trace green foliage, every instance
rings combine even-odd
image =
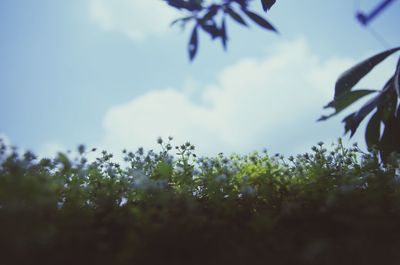
[[[322,142],[312,148],[312,152],[286,158],[280,155],[269,156],[267,152],[238,155],[197,158],[190,142],[172,149],[171,138],[166,142],[159,138],[162,151],[158,153],[140,148],[135,152],[124,151],[125,166],[113,163],[113,156],[105,151],[93,162],[87,162],[85,147],[79,146],[77,158],[73,159],[61,153],[54,159],[38,159],[29,152],[22,156],[2,145],[0,156],[0,234],[1,264],[255,264],[395,264],[400,257],[398,250],[400,246],[400,204],[399,157],[394,156],[385,166],[379,163],[377,152],[364,153],[356,146],[345,149],[340,140],[329,152]]]

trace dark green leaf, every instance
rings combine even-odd
[[[396,47],[398,48],[391,49],[373,56],[369,58],[354,66],[342,74],[337,81],[335,87],[335,98],[336,98],[345,93],[349,91],[367,74],[378,64],[392,54],[400,50],[400,47]]]
[[[377,92],[374,90],[358,90],[354,91],[350,91],[345,94],[344,94],[332,101],[327,105],[323,108],[335,108],[335,112],[332,114],[328,116],[322,116],[318,121],[326,120],[327,119],[335,115],[336,115],[349,106],[361,98],[372,93]]]
[[[190,60],[193,60],[196,55],[198,48],[198,41],[197,24],[193,29],[190,40],[188,47],[189,52],[189,56]]]
[[[226,11],[232,19],[239,23],[240,24],[242,24],[244,26],[248,26],[246,22],[244,20],[240,15],[230,8],[227,8]]]
[[[248,10],[244,9],[243,8],[243,12],[252,20],[257,24],[262,27],[268,30],[275,31],[273,32],[278,32],[273,25],[270,24],[267,20],[256,14]]]
[[[378,147],[380,135],[380,129],[381,121],[380,116],[378,110],[370,119],[367,125],[365,133],[365,139],[368,147],[370,148],[375,147],[373,146]]]
[[[261,0],[261,3],[264,11],[267,11],[275,4],[276,0]]]

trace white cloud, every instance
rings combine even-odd
[[[172,88],[154,90],[123,104],[111,108],[104,117],[104,146],[114,151],[141,146],[148,148],[154,147],[156,138],[160,136],[166,137],[170,135],[175,136],[177,145],[189,140],[197,146],[200,154],[212,155],[221,152],[229,153],[234,152],[246,153],[255,150],[260,150],[265,147],[274,152],[291,153],[303,152],[318,141],[332,142],[343,133],[343,127],[338,117],[326,122],[316,123],[321,114],[328,114],[321,108],[333,97],[333,86],[338,75],[357,61],[354,59],[332,58],[324,62],[311,52],[306,41],[298,40],[290,43],[281,43],[264,57],[243,59],[237,63],[224,69],[219,75],[217,83],[209,85],[199,90],[200,100],[193,101],[185,89],[180,91]],[[373,85],[383,83],[381,74],[393,68],[389,65],[380,69],[374,75],[380,78],[369,78],[368,82]],[[360,132],[355,140],[363,143],[363,136]]]
[[[165,1],[157,0],[89,0],[89,10],[91,19],[98,24],[103,30],[110,31],[116,31],[121,33],[136,41],[141,40],[149,36],[157,36],[162,34],[168,30],[170,22],[178,17],[180,15],[176,11],[166,5]]]

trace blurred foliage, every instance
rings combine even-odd
[[[220,39],[225,50],[226,49],[228,39],[226,18],[228,18],[242,26],[248,27],[248,22],[243,18],[246,17],[259,26],[267,30],[277,32],[276,28],[267,20],[261,15],[254,12],[249,9],[250,0],[223,0],[210,2],[205,0],[164,0],[170,6],[186,13],[187,15],[172,22],[172,25],[178,24],[183,28],[189,23],[193,24],[192,31],[188,46],[188,51],[190,60],[193,60],[197,54],[199,43],[198,31],[202,31],[211,37],[212,40]],[[262,8],[266,12],[275,4],[276,0],[261,0]]]
[[[319,143],[308,153],[286,158],[278,154],[271,156],[266,152],[227,156],[220,154],[215,157],[196,157],[194,146],[189,143],[173,147],[170,140],[159,139],[161,152],[145,151],[141,148],[134,152],[123,151],[125,161],[120,164],[113,162],[113,155],[105,151],[95,160],[89,163],[85,146],[79,146],[77,157],[73,159],[62,153],[51,159],[39,159],[30,152],[21,155],[1,144],[0,155],[0,263],[4,265],[19,264],[231,264],[397,264],[400,257],[400,207],[399,156],[393,154],[386,164],[380,164],[376,150],[365,154],[356,145],[346,149],[340,141],[327,151],[323,143]]]

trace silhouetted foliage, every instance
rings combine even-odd
[[[141,148],[134,152],[124,151],[125,161],[123,166],[112,161],[112,155],[105,151],[93,162],[87,162],[87,150],[80,145],[78,158],[72,159],[61,153],[54,159],[38,159],[29,151],[22,156],[0,144],[0,234],[1,264],[108,264],[113,265],[136,264],[271,264],[397,264],[400,257],[400,201],[399,158],[394,156],[386,165],[380,165],[376,152],[362,153],[357,147],[345,148],[340,141],[329,152],[322,142],[312,148],[312,152],[286,158],[280,155],[269,156],[266,152],[226,157],[222,154],[212,158],[194,156],[194,147],[188,142],[173,149],[171,143],[158,139],[163,150],[157,153],[153,151],[146,152]],[[176,156],[170,155],[176,149]]]
[[[249,2],[252,0],[228,0],[218,1],[221,3],[209,3],[208,1],[200,0],[164,0],[171,6],[178,9],[183,10],[190,13],[190,15],[176,20],[172,22],[172,25],[179,23],[183,27],[190,22],[194,24],[188,46],[189,57],[192,61],[197,54],[199,42],[198,41],[198,31],[201,30],[210,36],[213,40],[220,39],[225,50],[227,47],[228,36],[227,33],[226,16],[243,26],[249,26],[243,17],[246,17],[264,29],[277,32],[274,26],[267,20],[260,15],[255,13],[249,9]],[[261,0],[262,7],[266,13],[274,4],[276,0]]]
[[[375,110],[367,125],[365,133],[365,139],[369,148],[378,148],[382,159],[386,160],[392,152],[400,152],[400,106],[397,99],[400,98],[400,57],[396,68],[392,76],[380,91],[374,90],[352,90],[355,85],[377,65],[391,55],[400,50],[400,47],[392,49],[388,50],[373,56],[360,63],[343,73],[336,82],[334,100],[329,103],[325,108],[334,108],[335,112],[328,116],[323,116],[318,120],[325,120],[339,113],[364,96],[374,93],[377,94],[364,104],[359,110],[348,115],[343,121],[345,124],[345,133],[350,132],[350,136],[352,137],[361,123],[371,112]],[[383,133],[381,133],[382,124],[384,127]]]

